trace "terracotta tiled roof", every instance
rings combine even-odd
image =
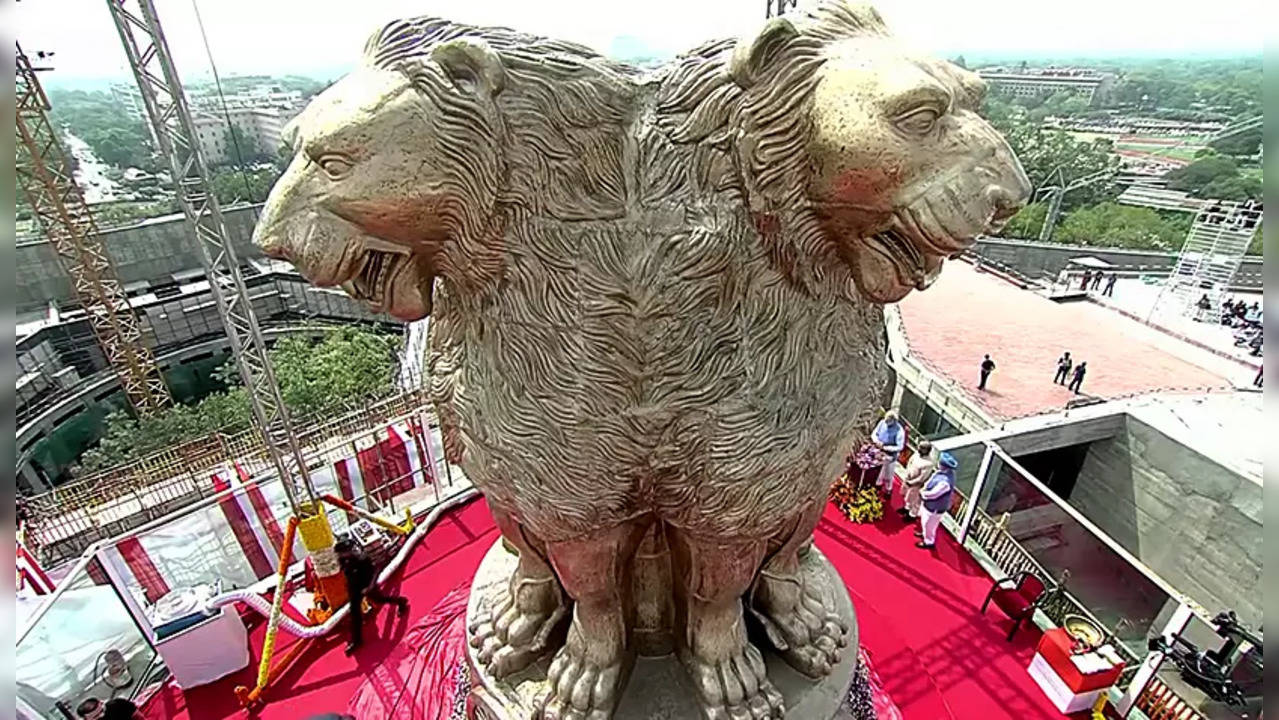
[[[948,263],[940,278],[928,291],[912,293],[898,305],[911,354],[938,375],[957,381],[965,393],[998,420],[1008,420],[1063,408],[1074,395],[1053,381],[1056,359],[1068,349],[1075,360],[1089,363],[1081,391],[1087,396],[1114,399],[1159,391],[1224,390],[1232,387],[1227,379],[1133,337],[1135,322],[1098,305],[1082,302],[1060,304],[978,271],[963,263]],[[979,366],[987,353],[997,365],[984,391],[978,390]]]

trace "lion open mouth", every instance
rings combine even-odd
[[[349,294],[357,298],[368,301],[384,312],[390,306],[391,298],[390,293],[398,277],[410,263],[410,255],[399,252],[389,252],[380,250],[366,249],[359,260],[353,276],[342,284]]]

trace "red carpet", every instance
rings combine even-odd
[[[876,525],[853,525],[829,507],[817,534],[817,544],[839,570],[851,590],[859,618],[860,640],[883,687],[905,720],[1034,720],[1060,717],[1026,673],[1038,632],[1024,629],[1012,644],[1003,641],[1008,624],[994,609],[984,618],[977,610],[991,582],[977,564],[940,532],[936,555],[915,548],[912,527],[900,522],[894,512]],[[343,636],[327,638],[308,651],[266,696],[267,704],[254,716],[266,720],[300,720],[325,712],[343,712],[366,680],[375,680],[405,660],[404,650],[396,651],[396,644],[458,586],[467,582],[497,534],[485,503],[473,502],[446,515],[409,560],[399,590],[413,600],[409,619],[398,622],[392,613],[379,613],[376,632],[366,635],[366,646],[352,659],[342,655]],[[233,686],[254,684],[256,660],[250,667],[223,681],[184,693],[170,685],[145,707],[147,719],[210,720],[250,717],[234,699]],[[260,647],[264,627],[260,622],[250,634],[254,648]],[[281,650],[295,640],[281,632]]]
[[[993,608],[983,617],[978,611],[992,580],[944,531],[939,531],[935,553],[915,548],[914,526],[903,523],[893,511],[876,524],[852,525],[830,505],[818,529],[815,543],[839,570],[851,592],[858,619],[861,640],[885,689],[906,720],[1034,720],[1062,717],[1026,673],[1040,633],[1034,629],[1022,629],[1011,643],[1004,641],[1010,623]],[[892,507],[901,506],[898,497]]]
[[[446,514],[430,532],[407,562],[398,584],[398,591],[413,601],[408,618],[399,622],[392,612],[378,612],[375,632],[366,632],[365,645],[352,659],[344,655],[345,634],[320,639],[266,695],[266,705],[253,717],[239,707],[232,690],[236,685],[253,686],[256,678],[258,653],[264,631],[264,623],[260,623],[249,633],[254,659],[248,668],[216,683],[184,692],[170,685],[146,707],[147,720],[216,720],[255,717],[264,720],[304,720],[314,714],[347,711],[348,703],[366,678],[373,677],[384,662],[399,660],[393,651],[398,641],[460,583],[468,582],[486,551],[497,538],[497,530],[485,504],[479,500]],[[283,631],[278,636],[278,653],[296,641]]]

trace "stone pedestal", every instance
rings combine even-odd
[[[849,691],[857,661],[858,634],[855,614],[845,586],[835,569],[817,549],[813,548],[803,559],[803,571],[807,580],[835,607],[849,627],[848,646],[844,651],[839,664],[829,676],[821,680],[812,680],[796,672],[774,653],[762,638],[751,638],[764,654],[770,678],[785,699],[786,717],[791,720],[829,720],[836,718]],[[674,655],[638,658],[613,720],[700,720],[701,716],[695,697],[695,692],[682,666]],[[478,661],[475,650],[467,646],[471,685],[468,719],[473,720],[529,720],[546,691],[545,681],[549,658],[503,681],[493,678]],[[517,558],[498,541],[489,551],[476,573],[467,612],[468,626],[482,603],[491,603],[495,593],[505,590],[509,578],[516,566]]]

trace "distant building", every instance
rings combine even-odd
[[[206,161],[216,164],[236,161],[236,150],[229,133],[228,120],[240,130],[242,137],[251,139],[260,153],[272,158],[282,144],[283,129],[305,106],[301,93],[294,91],[285,91],[270,85],[256,87],[240,93],[223,97],[211,92],[193,94],[189,101],[193,111],[197,137]]]
[[[1078,68],[1038,68],[1014,69],[999,67],[978,69],[977,73],[997,91],[1015,97],[1038,97],[1064,93],[1081,97],[1091,105],[1103,103],[1116,78],[1113,74]]]

